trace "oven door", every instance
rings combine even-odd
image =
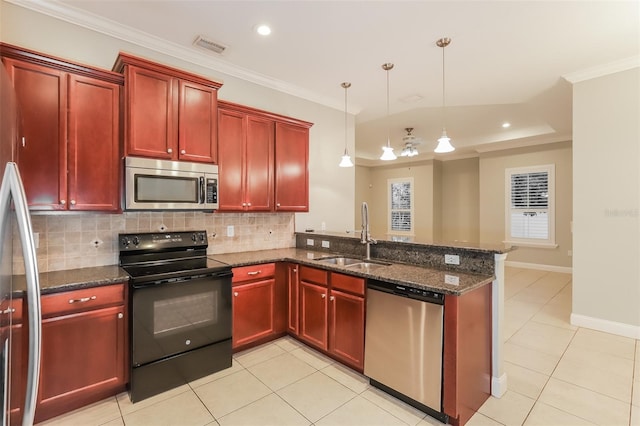
[[[231,338],[232,332],[231,271],[222,273],[218,273],[140,287],[132,286],[132,366],[136,367],[174,355],[196,349]]]

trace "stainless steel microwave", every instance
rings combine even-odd
[[[211,164],[150,159],[137,157],[125,157],[125,210],[214,210],[218,208],[218,166]]]

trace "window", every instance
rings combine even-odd
[[[505,178],[506,182],[506,205],[505,230],[507,242],[533,246],[555,247],[555,217],[554,206],[555,202],[554,192],[555,180],[554,173],[555,169],[554,165],[545,165],[532,167],[506,169]]]
[[[414,215],[413,178],[402,178],[400,179],[388,179],[388,219],[389,217],[388,230],[388,234],[413,235],[414,229],[413,221]]]

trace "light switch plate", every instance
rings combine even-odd
[[[314,240],[312,239],[307,239],[307,246],[314,246]]]
[[[330,248],[330,242],[328,241],[323,240],[322,243],[322,247],[325,248]]]
[[[458,255],[445,255],[445,264],[458,265],[460,264],[460,260]]]
[[[445,274],[445,283],[448,284],[455,285],[459,285],[459,278],[460,277],[447,274]]]
[[[234,226],[232,225],[228,225],[227,228],[227,237],[233,237],[234,235]]]

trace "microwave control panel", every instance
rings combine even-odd
[[[218,180],[214,178],[206,178],[206,204],[217,204],[218,200],[217,187]]]

